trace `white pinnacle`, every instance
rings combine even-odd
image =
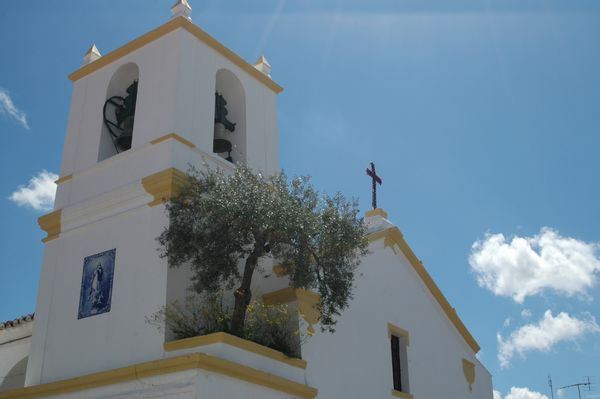
[[[191,21],[191,18],[192,8],[188,2],[187,0],[177,0],[175,4],[172,6],[171,11],[172,15],[171,19],[173,19],[182,16],[190,21]]]
[[[86,65],[100,58],[102,56],[101,55],[95,44],[93,44],[86,53],[83,58],[83,65]]]
[[[257,60],[254,65],[255,68],[264,74],[269,77],[271,77],[270,73],[272,68],[271,66],[264,55],[261,55]]]

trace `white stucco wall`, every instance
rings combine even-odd
[[[133,63],[139,67],[139,81],[132,149],[139,149],[148,145],[150,141],[170,133],[176,133],[193,143],[202,152],[218,158],[212,151],[214,127],[214,96],[218,71],[223,69],[231,72],[240,80],[245,96],[246,161],[252,168],[271,174],[279,171],[279,142],[276,115],[276,93],[238,66],[184,29],[179,28],[76,81],[74,85],[60,176],[86,174],[86,180],[97,190],[86,190],[79,188],[65,189],[59,186],[55,208],[59,208],[122,185],[124,180],[141,179],[148,174],[148,169],[136,164],[142,156],[137,154],[137,161],[129,160],[119,170],[121,176],[112,175],[113,179],[109,182],[90,181],[89,169],[97,170],[97,162],[103,124],[102,110],[107,94],[107,89],[115,72],[123,65]],[[192,151],[178,155],[177,162],[183,171],[187,170],[189,163],[198,163],[198,153]],[[165,160],[173,164],[173,158],[164,155],[144,154],[158,163]],[[121,153],[116,157],[125,157],[131,150]],[[99,164],[109,163],[111,157]]]
[[[18,325],[10,327],[0,330],[0,391],[18,388],[24,386],[27,357],[29,353],[33,321],[22,322]]]
[[[175,131],[194,143],[200,148],[212,153],[212,146],[214,122],[214,96],[217,72],[222,69],[232,72],[241,82],[245,95],[246,160],[251,167],[269,174],[279,172],[279,136],[277,126],[276,101],[277,94],[263,84],[188,32],[181,31],[181,48],[178,68],[178,88],[176,102]]]
[[[62,233],[60,238],[48,243],[44,265],[49,271],[50,278],[41,282],[38,300],[38,313],[46,315],[36,321],[28,374],[28,385],[52,381],[154,359],[161,357],[163,337],[156,328],[146,323],[146,317],[164,306],[166,286],[166,265],[159,257],[155,240],[166,220],[166,216],[161,208],[151,208],[144,204],[136,208]],[[112,293],[111,312],[77,320],[84,258],[114,248],[116,252]]]
[[[308,362],[307,383],[319,389],[319,398],[363,398],[367,397],[380,398],[392,397],[393,382],[390,343],[387,324],[390,323],[408,331],[410,335],[410,344],[408,348],[408,368],[410,392],[415,398],[492,399],[491,375],[481,365],[470,348],[443,312],[441,308],[407,260],[398,249],[384,248],[384,240],[380,239],[369,245],[371,253],[363,259],[356,277],[354,299],[339,319],[335,334],[319,333],[309,339],[302,349],[303,358]],[[471,392],[462,370],[463,357],[476,364],[476,380]]]
[[[259,385],[254,384],[213,372],[198,369],[149,377],[145,377],[132,381],[73,392],[38,396],[42,398],[63,399],[98,399],[121,398],[154,398],[187,399],[225,398],[230,399],[236,398],[253,399],[295,399],[300,397]]]

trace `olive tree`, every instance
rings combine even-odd
[[[367,247],[364,224],[359,216],[357,202],[346,200],[340,192],[332,196],[316,192],[307,177],[289,179],[283,174],[266,177],[243,165],[238,165],[231,174],[218,170],[198,171],[192,168],[188,173],[188,178],[178,195],[166,204],[170,222],[158,239],[162,256],[167,258],[170,266],[190,265],[192,272],[192,288],[199,293],[213,293],[223,289],[233,290],[234,304],[230,328],[232,334],[239,335],[244,327],[247,308],[252,298],[251,287],[252,279],[259,271],[259,259],[266,257],[274,257],[289,277],[290,287],[316,290],[320,295],[320,321],[323,329],[333,331],[337,317],[347,306],[351,298],[355,271]]]

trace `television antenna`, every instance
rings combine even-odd
[[[550,388],[551,394],[551,399],[554,399],[554,396],[553,383],[552,379],[550,375],[548,375],[548,384]]]
[[[592,384],[590,380],[590,376],[586,377],[587,381],[585,382],[568,385],[558,388],[559,391],[563,389],[578,387],[577,388],[579,396],[579,399],[581,399],[581,392],[582,386],[584,390],[591,391],[592,389]]]

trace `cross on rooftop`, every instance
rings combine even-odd
[[[370,165],[370,170],[368,167],[366,170],[367,175],[372,178],[372,203],[373,209],[377,209],[377,182],[380,186],[382,184],[382,180],[376,173],[375,166],[373,162],[371,162]]]

